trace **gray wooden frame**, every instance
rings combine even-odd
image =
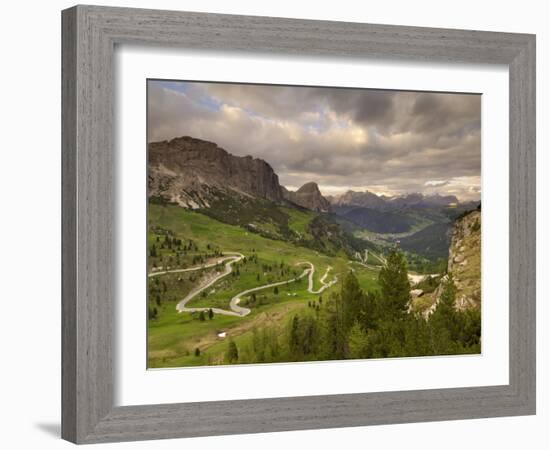
[[[535,39],[534,35],[335,22],[86,6],[76,6],[62,12],[62,235],[62,438],[78,443],[85,443],[356,426],[364,425],[535,414]],[[124,43],[286,55],[312,55],[336,58],[385,58],[423,61],[504,64],[509,68],[510,96],[510,310],[510,376],[509,385],[482,387],[232,401],[113,407],[113,324],[114,302],[113,219],[114,215],[113,54],[115,45]]]

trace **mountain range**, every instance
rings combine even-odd
[[[316,183],[310,181],[294,192],[280,185],[278,177],[271,166],[264,160],[247,156],[242,157],[233,155],[211,142],[185,136],[166,141],[150,143],[148,147],[148,160],[149,164],[148,185],[150,197],[160,197],[184,207],[194,209],[209,208],[212,202],[225,194],[241,197],[253,197],[268,200],[278,204],[286,204],[291,203],[318,212],[329,212],[330,204],[322,195]]]
[[[363,232],[373,233],[387,243],[398,242],[430,259],[445,256],[449,241],[449,228],[452,221],[461,213],[475,208],[480,202],[461,203],[454,195],[425,195],[421,193],[412,193],[396,196],[382,196],[369,191],[358,192],[351,190],[337,196],[323,196],[317,184],[311,180],[296,190],[290,190],[280,184],[278,176],[268,162],[251,156],[234,156],[213,142],[184,136],[167,141],[156,142],[148,144],[148,194],[152,201],[173,203],[189,209],[195,209],[224,222],[247,227],[256,231],[263,229],[257,225],[263,223],[264,235],[289,237],[287,214],[280,208],[289,208],[322,214],[315,221],[316,231],[322,230],[328,235],[335,235],[334,225],[364,240],[374,242],[371,235],[365,236]]]
[[[150,143],[148,147],[149,173],[149,196],[161,196],[174,203],[193,209],[209,207],[211,198],[218,192],[231,192],[238,195],[255,197],[269,200],[279,204],[291,203],[317,212],[346,211],[353,207],[368,208],[378,210],[391,210],[407,208],[427,208],[452,207],[460,204],[456,196],[428,195],[416,193],[390,197],[377,195],[369,191],[359,192],[351,190],[337,196],[323,196],[315,182],[309,181],[295,191],[290,191],[280,184],[278,176],[267,161],[249,156],[235,156],[211,142],[185,136],[166,141]]]
[[[360,192],[350,190],[338,196],[333,196],[329,198],[331,205],[338,207],[347,207],[351,206],[385,210],[414,207],[419,208],[444,207],[451,207],[456,206],[459,202],[456,196],[452,195],[443,196],[439,194],[425,195],[421,193],[413,193],[396,196],[379,196],[369,191]]]

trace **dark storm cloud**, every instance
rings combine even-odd
[[[392,122],[391,121],[394,116],[394,103],[395,93],[391,91],[376,90],[340,89],[329,90],[318,88],[313,95],[323,96],[336,112],[343,114],[347,114],[356,121],[364,124],[373,125]]]
[[[438,129],[440,134],[445,135],[454,132],[460,134],[471,129],[480,129],[480,105],[478,96],[439,94],[426,93],[417,95],[412,111],[411,120],[411,126],[418,132],[429,132]]]
[[[309,181],[316,181],[325,193],[336,193],[351,189],[370,189],[378,193],[431,192],[452,193],[464,199],[479,198],[480,179],[481,117],[480,95],[405,92],[395,91],[203,83],[175,83],[149,82],[148,119],[149,142],[186,135],[213,141],[233,154],[242,155],[250,154],[268,161],[279,175],[282,184],[292,188]]]
[[[355,118],[357,121],[365,123],[382,121],[388,119],[391,115],[393,103],[393,94],[380,92],[372,92],[372,91],[362,95],[362,101],[359,102],[355,114]]]

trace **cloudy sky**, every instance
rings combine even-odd
[[[251,155],[268,161],[279,176],[281,184],[292,190],[309,181],[316,181],[324,195],[340,194],[350,189],[358,191],[369,190],[378,194],[394,195],[412,192],[454,194],[462,201],[480,199],[481,173],[481,99],[480,95],[428,93],[356,89],[231,84],[150,80],[148,86],[148,141],[153,142],[186,135],[211,141],[235,155]]]

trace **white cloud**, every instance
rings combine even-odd
[[[149,142],[187,135],[214,142],[235,155],[251,155],[264,159],[274,167],[284,185],[297,186],[313,180],[331,192],[368,189],[380,193],[428,192],[455,193],[461,198],[479,198],[480,176],[480,102],[478,96],[449,94],[430,94],[337,89],[305,88],[204,83],[185,83],[183,92],[176,91],[159,82],[149,84]]]
[[[424,183],[424,186],[440,187],[441,186],[447,185],[449,182],[448,180],[429,180]]]

